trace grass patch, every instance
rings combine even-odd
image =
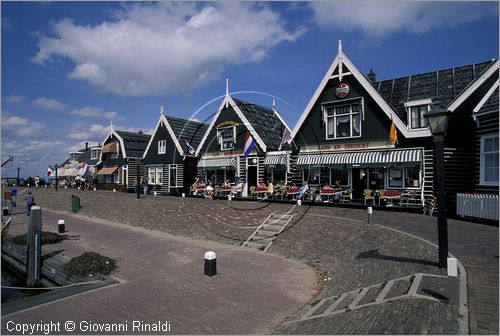
[[[65,240],[70,238],[66,235],[61,235],[57,233],[45,231],[42,231],[41,238],[41,243],[42,245],[49,244],[56,244],[61,242]],[[27,233],[15,236],[12,240],[14,244],[22,245],[26,245],[27,243]]]
[[[115,260],[105,256],[99,254],[94,252],[86,252],[81,255],[73,258],[65,265],[64,269],[68,278],[73,275],[80,276],[87,276],[94,275],[92,276],[104,275],[108,274],[117,268]]]

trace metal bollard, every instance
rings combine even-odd
[[[98,189],[95,187],[92,189],[95,191]]]
[[[157,196],[157,191],[154,191],[153,194],[155,196]]]
[[[300,199],[297,201],[297,205],[300,206],[302,205],[302,200]]]
[[[229,193],[228,197],[228,201],[231,201],[232,199],[232,197]]]
[[[113,189],[113,192],[116,192],[116,189]]]
[[[452,258],[448,257],[447,260],[448,287],[448,289],[449,303],[454,304],[458,304],[458,263],[456,258]]]
[[[182,193],[182,198],[185,198],[186,194],[184,193]]]
[[[58,220],[58,233],[60,233],[60,234],[65,232],[65,221],[63,220]]]
[[[368,224],[371,224],[371,215],[373,214],[373,210],[372,207],[367,207],[368,219]]]
[[[34,287],[38,286],[41,276],[41,244],[42,222],[42,214],[40,206],[32,206],[29,221],[27,240],[27,254],[26,263],[27,285],[29,287]]]
[[[205,260],[204,265],[204,275],[211,276],[209,277],[216,275],[217,273],[216,260],[216,256],[215,252],[211,251],[207,251],[204,256]]]

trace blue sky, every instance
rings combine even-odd
[[[185,118],[208,119],[215,112],[225,92],[225,79],[229,78],[230,92],[249,92],[234,95],[242,99],[270,107],[273,97],[277,97],[277,108],[292,129],[337,53],[338,40],[342,38],[343,50],[360,71],[366,74],[373,67],[379,80],[459,66],[498,58],[499,47],[498,2],[337,1],[333,2],[184,2],[180,3],[164,2],[1,2],[1,55],[2,160],[11,154],[16,158],[2,169],[2,177],[15,176],[17,167],[21,167],[21,176],[45,175],[49,164],[60,163],[68,157],[68,152],[83,147],[86,140],[94,144],[104,139],[112,121],[115,129],[153,131],[159,116],[160,106],[164,106],[167,114]]]

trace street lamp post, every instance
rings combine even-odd
[[[434,106],[431,111],[427,112],[424,116],[427,118],[430,130],[433,136],[434,145],[435,175],[435,184],[437,195],[438,217],[438,235],[439,257],[439,268],[447,268],[448,246],[447,221],[445,192],[446,188],[444,162],[444,141],[450,113],[449,111],[439,106]]]
[[[59,168],[58,164],[56,164],[54,165],[55,173],[55,191],[59,190],[58,189],[58,168]]]

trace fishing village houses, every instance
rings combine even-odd
[[[253,197],[259,183],[270,181],[276,185],[302,184],[305,180],[313,190],[320,191],[324,184],[341,188],[344,201],[364,204],[368,202],[389,205],[405,204],[421,207],[435,195],[434,143],[425,114],[438,106],[450,112],[445,141],[445,168],[448,214],[452,216],[457,213],[457,195],[472,193],[498,195],[498,122],[499,60],[493,60],[446,69],[431,69],[425,73],[408,75],[400,78],[377,80],[374,70],[365,75],[355,66],[344,52],[340,41],[338,53],[314,92],[292,131],[279,113],[274,102],[271,109],[236,98],[229,93],[229,84],[226,80],[226,94],[209,124],[161,114],[153,135],[112,130],[100,147],[87,148],[78,154],[89,151],[90,158],[85,157],[92,165],[100,189],[132,191],[139,171],[139,177],[147,177],[150,192],[165,195],[189,194],[196,177],[219,186],[226,182],[243,184],[242,197]],[[64,168],[79,168],[74,152]],[[304,200],[316,200],[311,196]]]

